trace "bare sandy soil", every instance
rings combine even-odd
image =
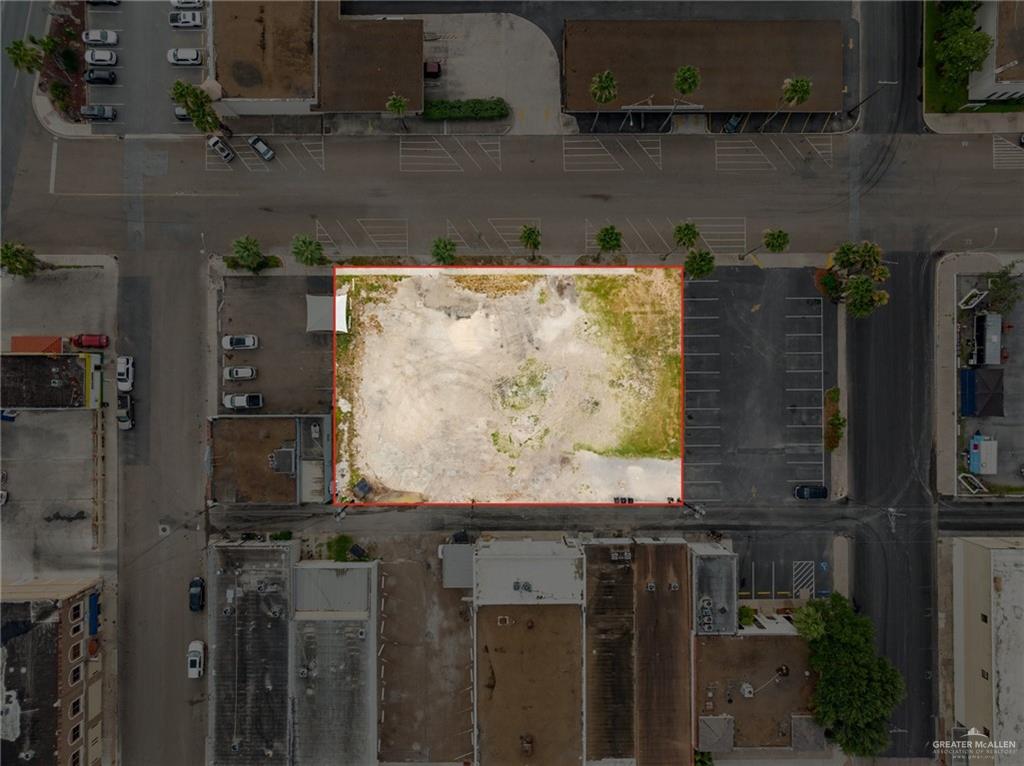
[[[659,503],[680,494],[681,459],[622,455],[621,441],[638,409],[664,393],[643,367],[630,366],[580,289],[587,270],[520,270],[488,274],[418,269],[393,285],[387,298],[361,301],[357,287],[352,294],[354,334],[358,339],[358,373],[352,386],[353,401],[340,401],[341,409],[351,409],[354,429],[350,463],[357,473],[375,484],[432,502],[611,502],[616,495]],[[650,273],[650,304],[679,315],[678,293],[659,294],[662,274]],[[678,389],[666,410],[670,417],[679,418]],[[636,279],[632,269],[621,269],[617,278]],[[603,268],[601,279],[612,276]]]

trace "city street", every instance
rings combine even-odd
[[[875,622],[879,646],[905,676],[909,696],[894,716],[891,755],[926,756],[934,733],[934,547],[936,535],[949,530],[1021,529],[1020,512],[961,504],[937,509],[932,493],[931,444],[932,254],[966,247],[1019,253],[1024,247],[1021,211],[1024,176],[1007,157],[1008,136],[918,134],[915,88],[883,90],[866,105],[865,131],[844,135],[559,136],[510,138],[490,136],[268,137],[279,157],[270,165],[242,152],[230,166],[209,155],[200,138],[59,140],[41,128],[29,104],[32,77],[14,74],[5,59],[3,70],[3,227],[5,240],[23,241],[39,253],[102,253],[117,256],[119,271],[117,352],[135,355],[138,375],[137,427],[120,442],[119,652],[121,763],[175,766],[202,762],[206,725],[203,686],[185,679],[184,654],[188,640],[205,637],[204,621],[187,611],[185,591],[189,577],[199,573],[208,532],[315,525],[356,533],[461,529],[738,530],[784,535],[787,530],[846,531],[854,537],[856,600]],[[665,263],[675,222],[695,220],[721,265],[735,265],[770,226],[791,233],[791,254],[749,256],[747,268],[823,263],[825,254],[847,238],[880,243],[893,270],[891,303],[870,320],[852,324],[849,333],[851,502],[802,505],[765,498],[714,504],[702,520],[671,510],[426,510],[352,513],[339,524],[328,509],[205,512],[205,422],[218,403],[207,399],[206,365],[210,347],[207,286],[209,261],[245,234],[283,255],[294,233],[313,233],[335,256],[426,262],[431,240],[449,235],[460,254],[481,261],[520,253],[513,234],[523,222],[538,222],[544,239],[540,255],[560,265],[595,252],[595,230],[612,222],[624,233],[626,253],[632,263]],[[132,3],[122,4],[126,90],[151,87],[151,95],[123,106],[126,122],[117,132],[171,132],[165,48],[200,33],[171,33],[162,14],[140,16]],[[43,4],[3,3],[4,43],[43,25]],[[865,70],[864,96],[873,82],[916,75],[915,54],[906,50]],[[890,22],[896,35],[914,20],[911,4],[864,4],[877,33]],[[729,302],[742,279],[720,290],[722,312],[752,310]]]

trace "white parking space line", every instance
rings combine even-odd
[[[746,217],[697,217],[690,219],[697,227],[701,238],[711,252],[715,255],[735,255],[745,252],[747,248],[746,229]],[[671,230],[677,223],[667,219]],[[691,282],[691,286],[697,283]]]
[[[461,139],[455,137],[455,141],[462,150],[465,155],[476,168],[479,169],[481,168],[480,163],[474,158]]]
[[[398,252],[408,255],[408,219],[372,218],[359,218],[357,222],[377,250],[382,253],[394,254]]]
[[[1000,136],[994,135],[992,139],[992,160],[993,170],[1024,170],[1024,148]]]
[[[324,226],[320,222],[318,218],[314,218],[314,235],[316,240],[325,246],[329,246],[340,253],[340,249],[335,240]]]
[[[498,171],[502,171],[501,138],[497,137],[477,138],[476,142],[485,155],[495,166]]]
[[[781,147],[774,141],[776,140],[770,138],[769,140],[782,158],[784,162],[788,165],[790,169],[795,169],[795,167],[788,157],[786,157],[785,153]]]
[[[235,149],[238,159],[242,162],[244,167],[251,172],[270,172],[269,164],[264,161],[252,148],[247,145]]]
[[[640,138],[636,139],[637,144],[652,163],[659,171],[663,169],[662,148],[662,141],[660,137],[654,138]]]
[[[305,167],[299,157],[292,148],[290,143],[285,143],[284,146],[285,148],[299,166],[300,170],[305,171]]]
[[[511,253],[526,252],[519,240],[520,232],[524,226],[533,226],[540,229],[541,218],[490,218],[486,220],[495,234]]]
[[[450,219],[446,219],[446,238],[452,240],[458,248],[472,249],[472,247],[462,235],[458,228],[454,225]]]
[[[463,168],[451,153],[438,139],[428,136],[408,137],[402,136],[399,141],[399,166],[401,172],[463,172]]]
[[[302,139],[299,143],[305,149],[311,159],[322,171],[326,171],[324,141],[322,134],[317,140]]]
[[[823,407],[824,403],[823,344],[823,304],[820,296],[786,296],[788,314],[784,314],[785,330],[785,384],[783,401],[785,413],[785,447],[786,463],[797,476],[786,481],[790,483],[823,484],[824,480]]]
[[[724,172],[765,171],[773,171],[777,170],[776,166],[760,148],[753,139],[732,138],[726,139],[715,139],[715,158],[716,170]]]
[[[204,141],[202,144],[204,155],[204,170],[210,172],[225,172],[223,171],[233,172],[234,170],[230,163],[224,162],[216,152]]]
[[[824,163],[827,167],[831,168],[834,166],[833,145],[833,139],[832,135],[815,136],[816,135],[808,135],[803,138]]]
[[[603,142],[597,137],[575,136],[571,137],[563,137],[563,172],[615,172],[624,171],[623,167],[607,148]]]

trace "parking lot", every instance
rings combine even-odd
[[[218,334],[253,334],[259,337],[259,346],[256,350],[220,351],[219,393],[262,393],[264,401],[260,414],[297,414],[329,412],[331,399],[331,332],[306,332],[306,294],[331,295],[330,277],[276,277],[227,277],[224,281],[222,304],[218,319]],[[256,380],[224,382],[222,368],[229,365],[252,366],[257,368]],[[218,412],[225,414],[232,412],[221,405]]]
[[[88,6],[86,28],[116,31],[119,37],[118,45],[110,47],[118,56],[117,66],[110,67],[117,75],[116,85],[89,86],[89,103],[113,106],[117,111],[117,120],[110,122],[93,122],[93,129],[95,134],[191,134],[196,131],[190,122],[180,122],[174,118],[169,92],[174,80],[181,79],[196,85],[202,81],[206,71],[206,29],[174,29],[169,25],[168,14],[173,10],[169,3],[141,2],[123,2],[116,6]],[[172,66],[167,60],[167,50],[178,47],[201,49],[204,56],[204,67]],[[204,24],[208,23],[208,6],[201,10]]]
[[[737,577],[738,597],[745,599],[780,599],[818,597],[828,596],[833,587],[833,533],[824,531],[788,532],[784,536],[776,532],[732,533],[732,547],[737,556]]]
[[[735,267],[718,269],[710,280],[687,280],[685,294],[685,447],[684,470],[686,499],[691,502],[796,503],[792,493],[795,484],[828,484],[828,464],[822,442],[823,393],[835,380],[835,309],[815,292],[810,269],[760,269]]]

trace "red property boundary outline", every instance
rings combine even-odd
[[[395,273],[408,270],[459,271],[470,269],[491,269],[504,271],[518,269],[534,271],[555,270],[631,269],[635,270],[658,269],[678,271],[680,283],[680,383],[679,389],[680,437],[680,491],[678,503],[641,502],[630,504],[636,507],[682,507],[685,503],[685,345],[684,327],[685,307],[685,269],[683,265],[621,265],[599,264],[585,266],[467,265],[453,266],[431,265],[393,266]],[[556,508],[583,507],[621,507],[613,502],[566,502],[562,501],[484,502],[338,502],[335,493],[331,493],[330,503],[332,507],[347,508],[419,507],[470,508],[507,507],[545,507]],[[337,402],[337,342],[336,313],[332,311],[332,376],[331,420],[332,424],[331,443],[331,473],[328,486],[333,486],[336,474]],[[390,267],[374,265],[335,265],[332,269],[331,284],[332,298],[336,298],[336,283],[339,271],[388,269]]]

